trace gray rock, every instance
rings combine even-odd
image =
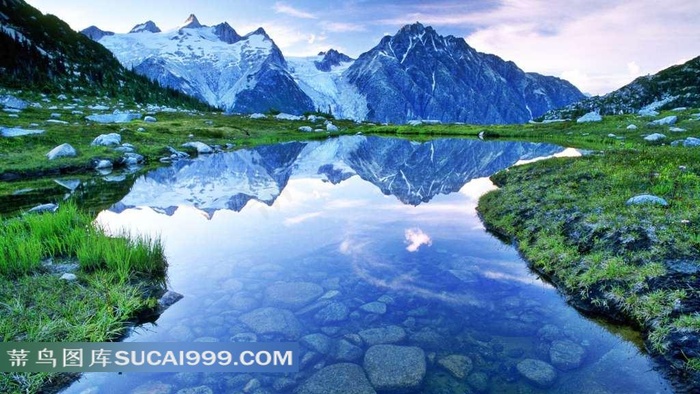
[[[113,167],[113,163],[109,160],[99,160],[95,163],[95,167],[94,168],[99,170],[102,169],[110,169]]]
[[[632,124],[631,124],[626,127],[627,130],[636,130],[639,128],[636,125]]]
[[[331,123],[328,123],[326,126],[326,131],[332,132],[336,132],[339,131],[339,128],[335,125]]]
[[[359,334],[368,346],[372,346],[380,344],[394,344],[405,340],[407,335],[404,329],[395,325],[385,326],[387,327],[374,328],[360,331]]]
[[[426,367],[425,354],[422,348],[391,345],[377,345],[369,348],[365,354],[364,361],[364,367],[370,381],[375,389],[379,391],[396,391],[403,392],[417,389],[421,385],[426,373]]]
[[[689,137],[684,140],[683,142],[683,146],[686,147],[695,147],[700,146],[700,140],[699,138]]]
[[[250,115],[249,118],[254,119],[263,119],[267,118],[267,116],[263,114],[259,113],[254,113]]]
[[[340,363],[328,366],[313,375],[302,384],[295,392],[297,394],[376,394],[376,392],[368,380],[362,368],[356,364],[346,363]]]
[[[333,346],[333,342],[329,336],[323,334],[317,333],[304,336],[300,340],[300,344],[311,350],[324,355],[329,354],[331,351]]]
[[[301,334],[302,328],[300,323],[291,311],[284,309],[269,307],[263,307],[240,316],[240,321],[242,322],[257,334],[262,335],[268,334],[281,335],[290,340],[297,340]]]
[[[69,273],[64,273],[60,278],[60,279],[68,281],[73,281],[77,280],[77,276],[75,274]]]
[[[271,306],[293,310],[297,310],[318,299],[323,293],[323,288],[315,283],[305,282],[282,282],[280,283],[275,283],[267,287],[265,291],[264,305]]]
[[[44,204],[38,205],[30,209],[27,213],[54,213],[58,210],[59,206],[57,204],[49,203],[48,204]]]
[[[341,339],[336,342],[333,351],[332,355],[335,360],[339,361],[343,361],[352,362],[357,361],[361,359],[363,355],[363,351],[360,347],[356,346],[345,339]]]
[[[340,322],[346,320],[349,314],[349,308],[344,304],[340,302],[333,302],[320,310],[314,315],[314,319],[321,325],[325,325],[329,323],[333,323]]]
[[[140,119],[141,114],[137,113],[123,113],[115,110],[113,114],[95,114],[87,116],[86,119],[97,123],[126,123],[136,119]]]
[[[157,122],[157,119],[155,117],[151,116],[145,116],[143,120],[148,123],[153,123]]]
[[[200,154],[210,154],[214,152],[213,148],[212,148],[208,145],[198,141],[192,141],[194,142],[189,142],[182,145],[182,147],[187,147],[196,149],[199,155]]]
[[[553,341],[550,350],[550,360],[553,365],[561,370],[572,370],[579,367],[585,354],[585,350],[579,345],[570,340],[566,339],[564,340],[557,340]]]
[[[183,295],[173,291],[168,290],[158,301],[158,308],[161,313],[184,297]]]
[[[6,128],[0,127],[0,136],[7,137],[14,137],[28,135],[36,134],[40,134],[44,133],[44,130],[34,129],[10,128]]]
[[[644,139],[645,141],[650,142],[654,142],[659,141],[666,138],[667,137],[663,134],[659,133],[654,133],[644,137]]]
[[[69,143],[64,143],[54,148],[49,152],[46,155],[49,160],[53,160],[58,158],[67,157],[74,157],[78,155],[76,151]]]
[[[375,302],[371,302],[363,305],[358,308],[361,310],[369,313],[382,314],[386,313],[387,308],[386,304],[376,301]]]
[[[666,200],[662,198],[652,195],[644,194],[642,195],[638,195],[631,198],[627,200],[626,205],[633,205],[652,204],[656,205],[669,206]]]
[[[672,116],[668,116],[661,119],[656,120],[649,122],[650,127],[651,126],[655,126],[672,125],[676,123],[678,118],[676,118],[678,117],[674,115]]]
[[[557,378],[557,374],[554,368],[546,362],[534,359],[525,359],[517,364],[517,369],[520,374],[529,381],[540,387],[546,388],[551,386]]]
[[[456,378],[461,380],[466,378],[471,371],[473,367],[472,360],[468,357],[463,355],[455,354],[456,355],[451,355],[438,359],[437,364],[446,370],[452,375]]]
[[[298,130],[302,132],[313,132],[313,128],[309,126],[303,126],[298,128]]]
[[[577,123],[598,122],[602,121],[602,117],[598,112],[594,111],[588,113],[577,119]]]
[[[8,108],[21,110],[26,109],[29,105],[29,103],[23,100],[17,98],[11,95],[0,96],[0,105],[5,108]]]
[[[144,163],[145,159],[142,155],[136,153],[130,152],[126,152],[128,153],[125,153],[123,158],[124,162],[125,165],[129,166],[133,166],[138,165]]]

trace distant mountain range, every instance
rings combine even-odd
[[[429,201],[437,195],[459,191],[466,183],[475,178],[488,176],[519,161],[555,154],[564,148],[548,144],[468,140],[462,139],[439,139],[423,143],[417,143],[402,139],[359,136],[348,136],[317,142],[294,142],[264,146],[189,160],[179,161],[168,167],[159,168],[137,179],[128,195],[111,209],[117,212],[136,206],[149,206],[165,214],[172,215],[181,205],[191,205],[211,215],[220,210],[241,211],[251,199],[272,206],[293,177],[319,179],[336,184],[356,175],[373,184],[386,195],[392,195],[405,204],[416,205]]]
[[[151,21],[137,25],[128,35],[103,31],[92,25],[82,33],[109,48],[124,66],[166,86],[177,89],[227,111],[242,113],[277,111],[299,114],[310,111],[330,112],[337,117],[380,122],[403,123],[412,120],[438,120],[444,122],[465,122],[481,124],[526,122],[547,112],[582,99],[584,95],[571,84],[558,78],[523,72],[512,62],[507,62],[496,56],[477,52],[461,38],[439,35],[433,28],[417,23],[403,27],[393,36],[385,36],[379,44],[354,60],[334,49],[310,58],[285,58],[278,47],[262,28],[242,36],[226,23],[213,26],[202,25],[193,14],[181,27],[163,32]]]
[[[670,67],[656,74],[639,77],[629,84],[617,90],[605,95],[591,97],[545,114],[544,119],[552,119],[575,118],[591,111],[596,111],[602,115],[632,113],[638,112],[642,109],[671,109],[675,107],[700,107],[700,56],[685,63]]]
[[[64,22],[52,15],[45,15],[21,0],[1,0],[0,5],[0,86],[16,89],[98,96],[109,95],[113,97],[128,98],[144,103],[151,102],[175,106],[184,105],[190,108],[210,109],[210,107],[176,90],[162,88],[146,78],[123,67],[107,49],[74,31]],[[92,38],[98,38],[100,33],[96,29],[92,33]]]

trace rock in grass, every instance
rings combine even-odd
[[[627,200],[626,205],[639,205],[648,204],[657,205],[668,206],[667,201],[663,198],[652,195],[646,194],[638,195],[631,198]]]
[[[341,363],[328,366],[313,375],[302,384],[295,393],[300,394],[376,394],[375,390],[369,382],[365,373],[361,367],[355,364],[349,363]]]
[[[520,374],[529,381],[540,387],[546,388],[551,386],[557,378],[557,374],[554,368],[548,363],[535,359],[525,359],[517,364],[517,369]]]
[[[304,132],[313,132],[313,128],[309,126],[302,126],[298,128],[299,131]]]
[[[110,169],[113,167],[113,163],[109,160],[99,160],[97,161],[96,162],[94,168],[98,170],[106,169]]]
[[[267,118],[267,116],[263,114],[259,113],[254,113],[250,115],[249,118],[254,119],[263,119]]]
[[[636,125],[632,124],[631,124],[626,127],[627,130],[636,130],[639,128]]]
[[[73,281],[77,280],[77,276],[75,274],[69,273],[65,273],[59,278],[62,280],[69,281]]]
[[[157,119],[155,117],[151,116],[145,116],[143,120],[148,123],[153,123],[157,122]]]
[[[684,132],[687,130],[682,128],[676,127],[670,127],[669,130],[671,132]]]
[[[674,115],[675,116],[668,116],[661,119],[656,120],[649,122],[649,126],[653,126],[674,125],[677,121],[678,117]]]
[[[331,123],[328,123],[326,126],[326,130],[330,132],[335,132],[339,131],[339,128],[335,125]]]
[[[659,133],[654,133],[644,137],[644,139],[645,141],[650,142],[654,142],[659,141],[666,138],[667,137],[663,134]]]
[[[369,348],[365,354],[364,361],[364,367],[370,381],[376,390],[381,391],[407,392],[418,389],[426,375],[426,368],[425,353],[421,348],[413,347],[390,345],[377,345]]]
[[[182,145],[182,147],[187,147],[196,149],[196,151],[200,154],[210,154],[214,152],[213,148],[206,144],[198,141],[192,141],[194,142],[189,142]]]
[[[121,143],[121,135],[117,133],[110,133],[108,134],[102,134],[97,137],[91,142],[91,146],[119,146]]]
[[[577,123],[598,122],[602,121],[602,117],[598,112],[594,111],[588,113],[577,119]]]
[[[685,138],[687,139],[683,141],[683,146],[686,147],[696,147],[700,146],[700,139],[692,137]]]
[[[76,151],[69,143],[64,143],[54,148],[49,152],[46,155],[49,160],[53,160],[58,158],[67,157],[74,157],[78,155]]]
[[[30,209],[27,213],[54,213],[58,210],[59,206],[57,204],[49,203],[48,204],[44,204],[38,205]]]

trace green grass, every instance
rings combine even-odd
[[[91,216],[81,211],[73,203],[65,203],[56,214],[32,214],[11,218],[0,222],[0,341],[54,342],[96,342],[117,340],[124,334],[127,327],[141,313],[153,310],[157,301],[149,295],[164,284],[167,265],[160,240],[143,237],[110,237],[92,221]],[[0,373],[0,392],[38,392],[47,387],[67,379],[66,375],[44,374],[20,374]],[[60,280],[59,274],[51,273],[43,263],[48,257],[55,263],[78,263],[77,281]]]

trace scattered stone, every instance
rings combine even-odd
[[[631,124],[626,127],[627,130],[636,130],[639,128],[636,125],[632,124]]]
[[[258,335],[272,334],[281,335],[291,340],[295,340],[299,338],[303,327],[291,311],[284,309],[269,307],[263,307],[240,316],[240,321],[254,331]]]
[[[649,122],[649,126],[653,126],[674,125],[677,121],[678,117],[674,115],[672,116],[668,116],[661,119],[656,120]]]
[[[309,126],[303,126],[298,128],[298,130],[302,132],[313,132],[313,128]]]
[[[295,393],[300,394],[376,394],[376,392],[368,380],[362,368],[358,364],[344,363],[329,365],[313,375],[302,384]]]
[[[700,146],[700,138],[688,137],[682,143],[684,147],[696,147]]]
[[[684,132],[687,130],[682,128],[676,127],[670,127],[669,130],[671,132]]]
[[[121,135],[117,133],[110,133],[108,134],[102,134],[95,138],[91,143],[92,146],[119,146],[121,143]]]
[[[383,327],[363,330],[358,333],[363,340],[368,346],[372,346],[382,344],[393,344],[401,342],[406,339],[407,335],[404,329],[395,325],[390,325]]]
[[[348,318],[349,312],[349,308],[344,304],[340,302],[333,302],[320,310],[314,315],[314,319],[321,325],[326,325],[330,323],[334,323],[344,321]]]
[[[593,111],[588,113],[577,119],[577,123],[598,122],[602,121],[602,117],[597,111]]]
[[[570,370],[578,368],[581,364],[585,351],[581,346],[568,339],[563,340],[557,340],[553,341],[550,350],[550,360],[552,364],[561,370]]]
[[[437,360],[437,364],[446,370],[456,378],[461,380],[466,378],[471,371],[473,367],[472,361],[469,357],[462,355],[454,354],[456,355],[450,355]]]
[[[113,163],[109,160],[98,160],[95,164],[95,169],[100,170],[109,169],[113,168]]]
[[[669,206],[666,200],[662,198],[655,196],[647,194],[638,195],[631,198],[627,200],[626,205],[633,205],[652,204],[665,206]]]
[[[335,132],[339,131],[339,128],[335,125],[331,123],[328,123],[326,126],[326,131],[331,132]]]
[[[285,113],[281,113],[275,116],[275,118],[279,120],[291,120],[295,121],[299,120],[303,120],[304,118],[303,116],[299,116]]]
[[[44,133],[44,130],[35,129],[35,130],[26,129],[18,128],[4,128],[0,127],[0,135],[4,137],[14,137],[35,134],[39,134]]]
[[[518,363],[516,368],[521,375],[529,381],[540,387],[545,388],[550,387],[554,382],[556,380],[557,374],[554,368],[546,362],[534,359],[525,359]]]
[[[157,382],[151,382],[138,386],[130,393],[135,394],[169,394],[173,391],[173,386],[171,385],[156,381]]]
[[[249,116],[250,119],[263,119],[267,118],[267,116],[263,114],[259,113],[254,113]]]
[[[304,336],[300,340],[300,344],[311,350],[324,355],[329,354],[332,349],[332,342],[331,338],[323,334],[317,333]]]
[[[372,302],[362,305],[359,309],[361,310],[369,313],[380,314],[385,314],[387,310],[387,305],[381,302],[375,301],[376,302]]]
[[[265,299],[263,304],[267,306],[271,306],[293,310],[297,310],[318,299],[323,293],[323,288],[315,283],[305,282],[282,282],[280,283],[275,283],[267,287],[265,291]]]
[[[210,154],[214,152],[213,148],[212,148],[208,145],[198,141],[192,141],[194,142],[189,142],[182,145],[182,147],[187,147],[191,148],[196,149],[197,153],[200,154]]]
[[[58,158],[67,157],[74,157],[78,155],[76,151],[69,143],[64,143],[54,148],[49,152],[46,155],[49,160],[53,160]]]
[[[370,381],[376,390],[381,391],[394,391],[403,392],[417,389],[420,385],[426,373],[426,367],[425,354],[422,348],[391,345],[377,345],[369,348],[365,354],[364,361],[364,367]]]
[[[153,123],[157,122],[157,119],[155,117],[151,116],[145,116],[143,120],[145,122],[149,123]]]
[[[64,273],[60,278],[60,279],[68,281],[75,281],[77,280],[77,276],[75,274],[71,273]]]
[[[667,137],[663,134],[659,133],[654,133],[644,137],[644,140],[650,142],[654,142],[659,141],[666,138]]]

